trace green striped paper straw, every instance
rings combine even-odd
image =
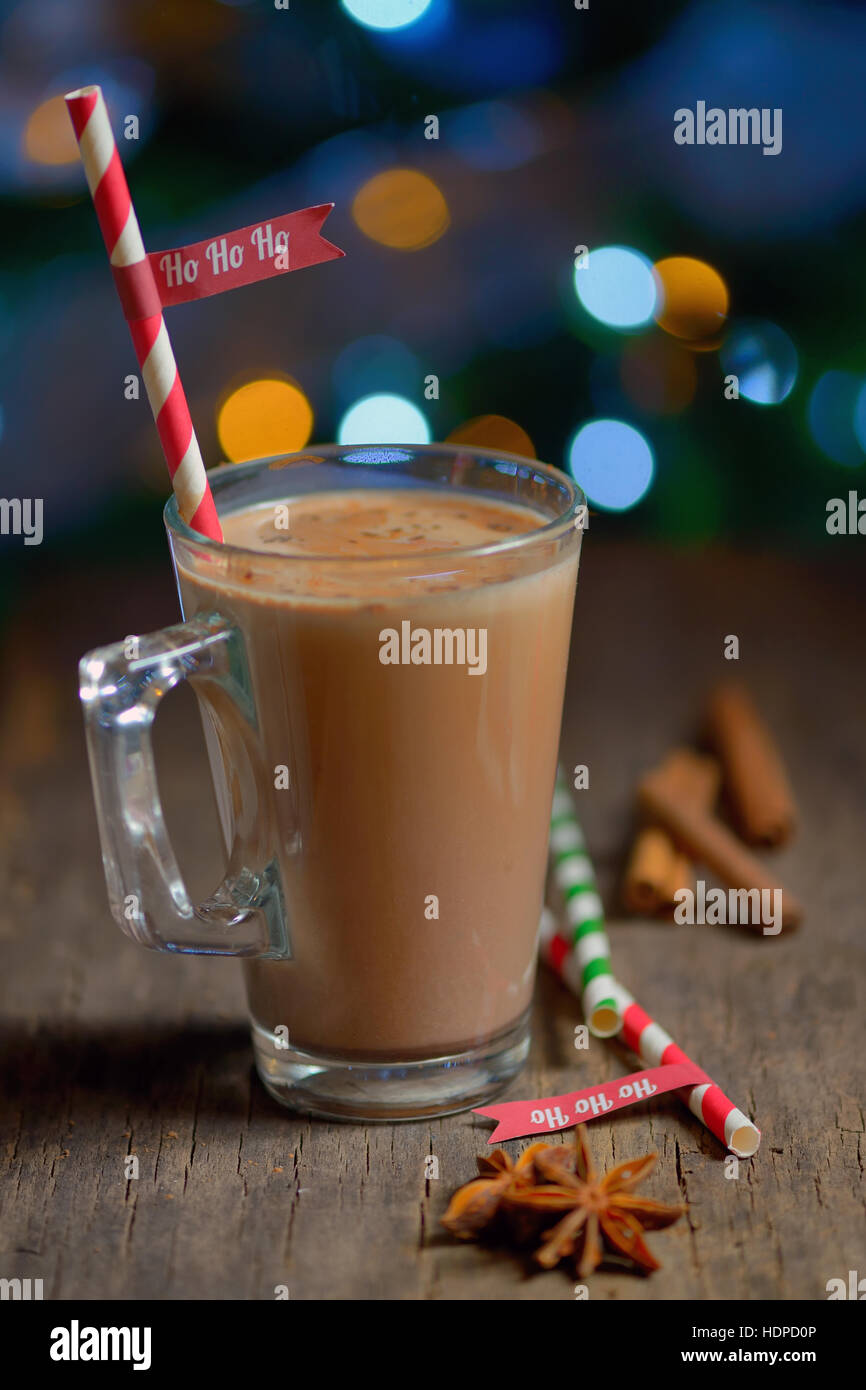
[[[613,1037],[621,1030],[623,1020],[610,959],[610,946],[605,928],[604,909],[597,888],[593,867],[585,846],[584,836],[577,819],[565,774],[560,766],[557,771],[550,826],[549,850],[553,876],[565,899],[565,913],[571,929],[570,939],[574,954],[569,958],[576,978],[571,982],[580,994],[584,1016],[592,1035],[603,1038]]]

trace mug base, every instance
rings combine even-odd
[[[512,1081],[526,1063],[530,1042],[528,1009],[511,1027],[469,1050],[417,1060],[346,1060],[285,1047],[275,1035],[253,1023],[252,1036],[257,1072],[266,1090],[279,1103],[296,1111],[323,1119],[369,1123],[419,1120],[459,1112],[484,1104]]]

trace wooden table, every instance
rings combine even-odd
[[[601,1166],[656,1148],[661,1156],[647,1193],[689,1203],[689,1218],[650,1239],[665,1268],[647,1281],[617,1271],[592,1276],[592,1299],[824,1299],[827,1280],[865,1270],[861,1035],[866,883],[863,595],[848,564],[854,546],[836,563],[614,545],[591,529],[580,583],[563,744],[565,762],[589,764],[591,784],[579,804],[610,915],[614,957],[625,984],[764,1131],[760,1153],[733,1174],[721,1148],[674,1098],[666,1097],[593,1123],[589,1132]],[[292,1299],[574,1299],[573,1278],[561,1271],[531,1276],[512,1256],[452,1242],[437,1227],[451,1190],[470,1176],[490,1129],[470,1113],[426,1123],[362,1127],[306,1122],[271,1103],[252,1073],[239,969],[233,961],[158,956],[135,948],[113,927],[107,907],[75,688],[75,659],[89,646],[176,620],[169,568],[132,562],[81,578],[66,570],[32,580],[5,635],[3,659],[0,946],[2,965],[2,1277],[42,1278],[49,1299],[269,1299],[285,1284]],[[798,935],[767,939],[733,927],[692,927],[621,918],[615,907],[638,773],[694,732],[702,689],[732,668],[723,658],[724,637],[740,636],[739,671],[754,689],[789,759],[804,818],[798,841],[779,857],[780,876],[805,902],[808,917]],[[170,696],[157,724],[161,779],[180,859],[193,892],[207,892],[217,875],[215,814],[197,791],[205,774],[201,736],[189,691]],[[544,971],[538,989],[531,1065],[509,1092],[511,1098],[557,1094],[625,1073],[634,1061],[603,1041],[575,1051],[576,1002]],[[139,1179],[124,1176],[130,1154],[139,1157]],[[438,1159],[438,1180],[424,1177],[427,1156]]]

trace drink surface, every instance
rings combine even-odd
[[[389,594],[436,594],[499,582],[515,573],[514,544],[548,520],[529,508],[448,488],[406,488],[321,492],[253,506],[221,517],[226,543],[224,570],[219,582],[226,588],[237,586],[256,593],[261,602],[293,594],[312,604],[356,602],[385,599]],[[499,547],[481,566],[473,562],[473,549]],[[272,558],[286,558],[285,565],[271,565]]]
[[[292,556],[370,557],[400,559],[452,549],[484,546],[537,529],[544,519],[527,508],[444,491],[399,489],[314,494],[293,499],[285,504],[269,503],[224,516],[222,523],[226,543],[244,548]]]
[[[217,573],[177,569],[185,613],[219,613],[241,631],[256,709],[256,728],[242,725],[232,701],[217,689],[200,692],[227,851],[240,864],[275,864],[283,892],[293,960],[245,963],[252,1017],[265,1033],[288,1027],[291,1046],[317,1054],[398,1059],[455,1053],[512,1027],[530,1003],[577,562],[573,544],[546,560],[519,556],[529,547],[501,545],[546,524],[548,518],[527,508],[450,489],[405,488],[311,494],[288,500],[288,530],[274,502],[221,517],[231,564]],[[382,632],[404,628],[485,633],[486,665],[473,677],[467,664],[382,663]],[[264,593],[251,550],[286,555],[286,565],[270,566]],[[382,576],[408,555],[410,577],[384,592]],[[501,551],[478,557],[464,549],[498,543]]]

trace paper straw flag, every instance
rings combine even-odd
[[[558,768],[550,827],[550,854],[553,876],[564,897],[566,916],[571,928],[571,940],[565,942],[557,967],[575,992],[581,997],[584,1016],[591,1031],[595,1036],[606,1038],[616,1035],[622,1026],[622,1018],[614,987],[616,983],[611,967],[609,941],[605,930],[604,909],[598,892],[592,863],[586,851],[584,837],[576,818],[564,773]]]
[[[212,539],[223,540],[222,532],[162,312],[162,304],[143,242],[100,87],[90,86],[68,94],[65,99],[80,150],[85,173],[101,231],[118,286],[123,282],[122,302],[138,306],[125,309],[133,343],[170,474],[181,517],[189,526]]]
[[[542,958],[581,1000],[587,1024],[596,1036],[612,1036],[615,1032],[647,1067],[692,1063],[667,1033],[639,1005],[613,975],[601,903],[596,890],[594,873],[564,776],[559,769],[551,816],[550,855],[555,880],[566,897],[566,912],[573,930],[571,941],[557,932],[554,915],[545,907],[539,928],[539,950]],[[712,1082],[679,1091],[680,1097],[707,1129],[739,1158],[754,1156],[760,1144],[760,1129]],[[610,1032],[602,1032],[594,1023],[591,1008],[607,1010],[619,1021]],[[588,949],[595,953],[581,958],[581,944],[595,935],[602,938]],[[569,911],[569,905],[580,897],[582,893],[596,899]],[[593,994],[593,985],[604,990],[604,1000]],[[596,961],[595,971],[586,967]]]
[[[713,1082],[685,1089],[678,1094],[707,1129],[737,1156],[744,1158],[753,1156],[760,1144],[760,1132],[747,1115],[734,1105]],[[640,1059],[646,1067],[662,1065],[689,1064],[692,1060],[675,1044],[673,1040],[636,1002],[633,996],[615,979],[613,988],[616,1004],[624,1019],[619,1037]],[[557,934],[554,916],[546,908],[541,920],[539,947],[542,958],[576,994],[580,994],[575,968],[569,961],[573,955],[566,940]]]

